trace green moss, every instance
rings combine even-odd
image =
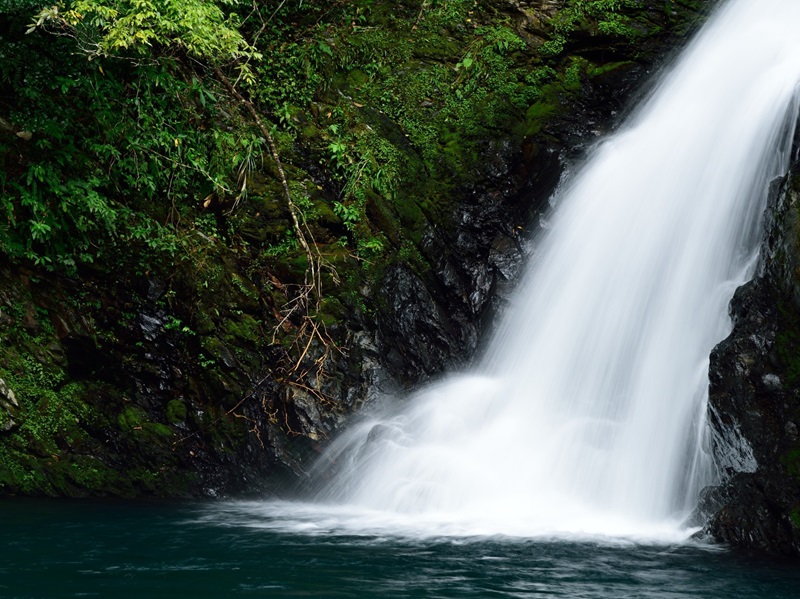
[[[135,485],[152,494],[160,494],[164,486],[163,474],[157,470],[145,467],[137,467],[128,471],[127,474],[130,479]]]
[[[795,529],[800,529],[800,507],[796,507],[790,512],[789,517]]]
[[[780,463],[785,466],[790,475],[799,480],[800,480],[800,449],[793,449],[786,453],[780,457]]]
[[[462,48],[454,39],[440,35],[431,35],[429,34],[416,40],[412,47],[412,53],[415,58],[426,60],[441,61],[443,62],[451,60],[458,55]]]
[[[355,88],[359,88],[365,85],[370,81],[368,75],[359,69],[354,69],[348,73],[346,79],[346,86]]]
[[[84,496],[90,493],[99,494],[131,494],[129,485],[123,481],[118,473],[108,466],[97,456],[77,454],[67,455],[36,456],[28,453],[0,446],[0,491],[14,493],[77,496]]]
[[[242,445],[249,434],[246,421],[237,418],[231,414],[215,412],[217,413],[206,413],[201,424],[204,430],[209,434],[215,449],[226,454],[233,455]]]
[[[229,342],[248,344],[257,344],[261,341],[263,337],[259,323],[255,318],[248,314],[241,314],[234,318],[231,318],[225,321],[224,328],[226,335],[225,340]]]
[[[46,480],[42,468],[38,467],[38,460],[33,456],[15,449],[6,444],[0,445],[0,490],[9,493],[28,493],[37,491],[44,492]]]
[[[169,422],[173,424],[177,424],[185,421],[187,416],[187,406],[185,401],[178,399],[170,401],[167,405],[166,412],[166,417]]]
[[[230,280],[233,287],[250,300],[258,301],[259,296],[258,292],[252,284],[251,282],[247,281],[234,272],[230,276]]]
[[[223,341],[215,337],[204,337],[201,341],[202,348],[207,355],[212,358],[217,358],[225,349],[225,345]]]
[[[101,494],[107,493],[111,490],[121,486],[120,475],[94,456],[80,455],[74,455],[53,465],[53,471],[62,475],[61,486],[74,486],[77,492],[81,493],[87,490],[97,492]]]
[[[129,406],[118,416],[118,427],[124,432],[131,434],[133,439],[140,443],[148,444],[152,444],[157,447],[161,447],[166,439],[173,437],[173,432],[169,427],[164,424],[150,421],[148,415],[143,409],[136,406]]]
[[[198,314],[195,319],[195,329],[198,335],[207,335],[216,329],[216,325],[212,317],[207,312],[203,311]]]
[[[323,300],[320,305],[320,315],[324,315],[324,320],[331,320],[335,322],[346,316],[347,311],[338,298],[328,297]],[[326,322],[326,324],[333,324],[330,322]]]
[[[127,406],[118,417],[117,422],[120,429],[124,431],[131,431],[140,428],[148,419],[147,413],[142,409],[136,406]]]
[[[602,77],[602,76],[619,70],[628,68],[636,64],[631,61],[619,61],[617,62],[613,62],[592,66],[588,71],[588,75],[591,77]]]
[[[141,432],[143,436],[155,440],[162,440],[172,438],[174,435],[172,430],[167,426],[161,423],[153,422],[143,422]]]
[[[567,66],[564,71],[562,78],[563,90],[576,94],[581,91],[582,85],[582,79],[589,74],[591,65],[586,59],[579,57],[570,57]]]
[[[51,364],[38,362],[28,356],[19,357],[11,355],[7,357],[6,364],[11,370],[0,369],[0,377],[4,378],[15,391],[20,405],[18,420],[20,426],[11,435],[12,443],[24,443],[44,454],[58,453],[58,441],[63,440],[72,443],[78,443],[88,437],[82,426],[97,419],[96,415],[84,399],[85,387],[80,383],[73,382],[61,385],[64,375],[63,371]]]
[[[526,135],[534,135],[540,132],[542,128],[550,117],[558,112],[558,106],[551,101],[541,101],[535,103],[528,108],[525,115],[526,128],[525,131]]]

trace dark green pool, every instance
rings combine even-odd
[[[314,535],[253,528],[207,516],[214,511],[214,504],[153,504],[50,501],[11,499],[1,501],[0,598],[109,597],[209,598],[242,597],[512,597],[629,598],[775,599],[800,597],[800,566],[750,558],[702,545],[652,546],[631,543],[575,542],[487,539],[403,539],[373,536]]]

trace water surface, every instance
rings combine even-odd
[[[277,530],[262,518],[252,522],[228,517],[230,504],[159,504],[9,500],[0,501],[2,540],[0,547],[0,597],[10,599],[86,597],[198,599],[232,597],[377,597],[400,598],[534,597],[611,598],[796,599],[800,585],[800,570],[795,566],[740,556],[718,547],[698,544],[641,544],[624,541],[552,541],[500,538],[390,538],[368,535],[307,534]]]

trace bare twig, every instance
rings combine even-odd
[[[288,385],[305,391],[312,395],[320,401],[330,406],[335,405],[333,401],[328,397],[320,391],[298,382],[292,381],[285,381]]]
[[[258,441],[262,449],[266,448],[261,436],[257,421],[242,414],[233,414],[234,417],[239,418],[244,420],[250,424],[252,428],[247,431],[255,434]]]

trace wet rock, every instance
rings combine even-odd
[[[708,519],[705,531],[714,538],[738,547],[784,555],[800,556],[800,445],[797,434],[800,423],[800,392],[796,357],[800,348],[800,305],[797,301],[798,272],[795,266],[800,258],[796,230],[798,190],[787,183],[782,193],[776,188],[771,201],[759,276],[736,291],[730,309],[734,325],[733,332],[712,351],[710,365],[709,417],[715,460],[720,468],[721,484],[705,492],[699,508]]]
[[[18,408],[19,404],[13,391],[3,379],[0,379],[0,405],[8,409]]]
[[[714,517],[705,530],[715,539],[737,547],[759,550],[781,555],[797,555],[800,550],[800,544],[795,525],[784,507],[785,501],[791,501],[796,498],[783,496],[781,489],[769,486],[769,478],[744,474],[738,474],[731,478],[723,489],[715,494]]]
[[[379,324],[381,348],[392,371],[399,379],[412,380],[420,373],[435,374],[443,369],[451,357],[451,352],[463,339],[463,331],[452,328],[448,317],[419,276],[406,266],[400,265],[390,271],[383,283],[387,304]]]
[[[140,327],[146,339],[150,341],[154,341],[162,331],[165,323],[162,316],[158,315],[142,314],[140,317]]]
[[[783,388],[783,384],[780,378],[774,374],[770,373],[762,376],[762,382],[767,390],[774,392],[779,391]]]
[[[16,419],[18,416],[19,404],[13,391],[3,379],[0,379],[0,432],[9,432],[18,426]]]

